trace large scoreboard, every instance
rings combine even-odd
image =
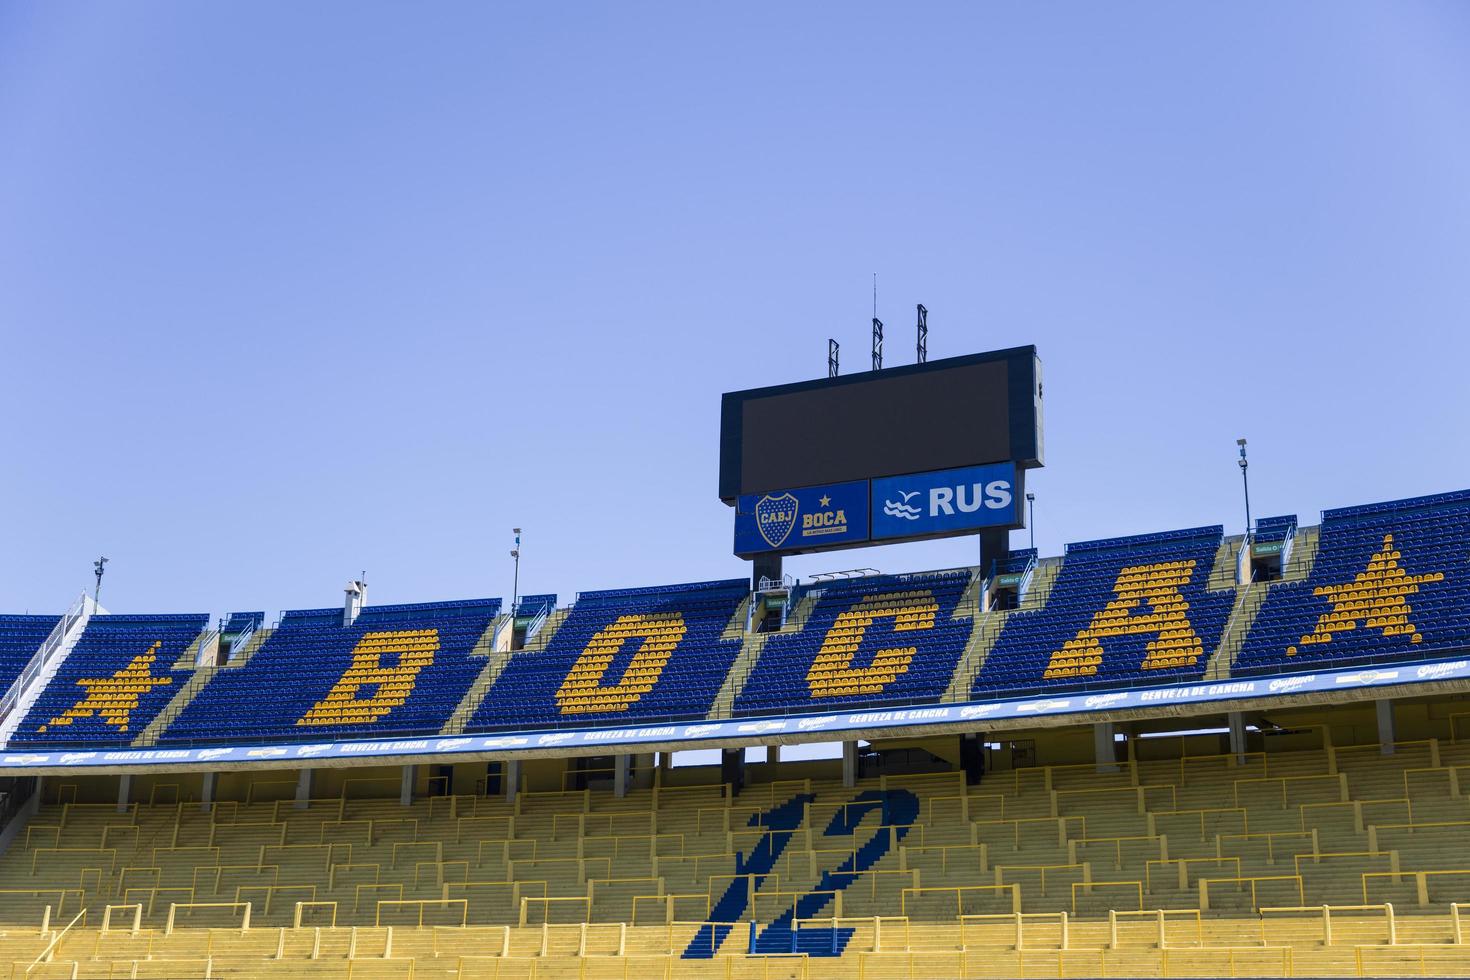
[[[787,554],[954,535],[1020,526],[1025,470],[1043,465],[1041,366],[1034,345],[838,377],[728,393],[722,399],[719,497],[736,507],[735,552],[743,557],[763,553]]]

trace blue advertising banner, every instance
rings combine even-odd
[[[981,528],[1018,525],[1019,505],[1015,465],[1009,462],[871,480],[872,538],[878,540],[940,534]]]
[[[864,543],[869,537],[867,480],[739,497],[736,510],[734,552],[741,556],[770,551],[792,551]]]

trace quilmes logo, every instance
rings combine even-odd
[[[755,510],[758,532],[771,548],[779,548],[788,538],[796,523],[798,508],[798,501],[790,492],[774,495],[767,494],[757,502]]]
[[[829,727],[838,720],[836,716],[825,716],[825,717],[802,719],[798,722],[798,726],[799,730],[806,731],[823,729]]]
[[[575,737],[574,733],[558,733],[540,736],[537,741],[539,745],[556,745],[570,740]]]
[[[453,738],[442,740],[437,747],[438,751],[445,752],[453,751],[471,743],[472,739],[468,738]]]
[[[990,704],[986,705],[973,705],[960,708],[960,717],[963,719],[973,719],[988,716],[997,713],[1001,710],[1001,705]]]
[[[683,731],[682,737],[687,738],[698,738],[706,736],[719,730],[721,726],[717,724],[701,724],[686,727]]]
[[[1269,681],[1268,690],[1273,693],[1284,693],[1299,689],[1313,684],[1316,679],[1315,675],[1308,675],[1300,677],[1284,678]]]
[[[1089,709],[1095,709],[1104,708],[1124,702],[1128,699],[1128,695],[1124,693],[1114,693],[1110,694],[1090,696],[1085,699],[1084,706]]]
[[[1453,676],[1465,670],[1470,664],[1463,660],[1452,662],[1419,666],[1416,671],[1416,676],[1420,679],[1436,679]]]
[[[332,750],[332,744],[318,744],[298,747],[295,754],[299,757],[317,756]]]
[[[220,748],[218,749],[208,749],[200,751],[197,757],[198,761],[208,761],[228,756],[232,750],[227,748]]]
[[[912,521],[919,519],[922,513],[919,507],[913,505],[909,502],[915,497],[919,495],[919,491],[899,491],[897,500],[885,500],[882,511],[889,516],[896,517]]]
[[[60,759],[61,764],[66,765],[71,765],[80,763],[96,757],[97,753],[93,752],[83,752],[81,753],[71,753],[63,754]]]

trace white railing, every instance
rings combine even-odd
[[[549,616],[552,607],[549,603],[543,605],[541,609],[528,625],[525,632],[523,644],[529,643],[534,636],[541,630]]]
[[[243,629],[239,631],[231,642],[230,651],[230,658],[234,659],[237,654],[243,653],[253,636],[257,628],[257,621],[252,617],[247,620]]]
[[[83,625],[95,609],[95,603],[84,593],[79,597],[62,617],[5,694],[0,700],[0,727],[4,726],[6,719],[17,706],[23,695],[35,680],[43,674],[53,659],[65,646],[67,640],[79,623]]]

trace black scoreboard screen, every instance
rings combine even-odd
[[[723,394],[722,399],[720,497],[731,503],[741,495],[1010,461],[1026,467],[1042,465],[1041,365],[1033,345],[838,377]]]

